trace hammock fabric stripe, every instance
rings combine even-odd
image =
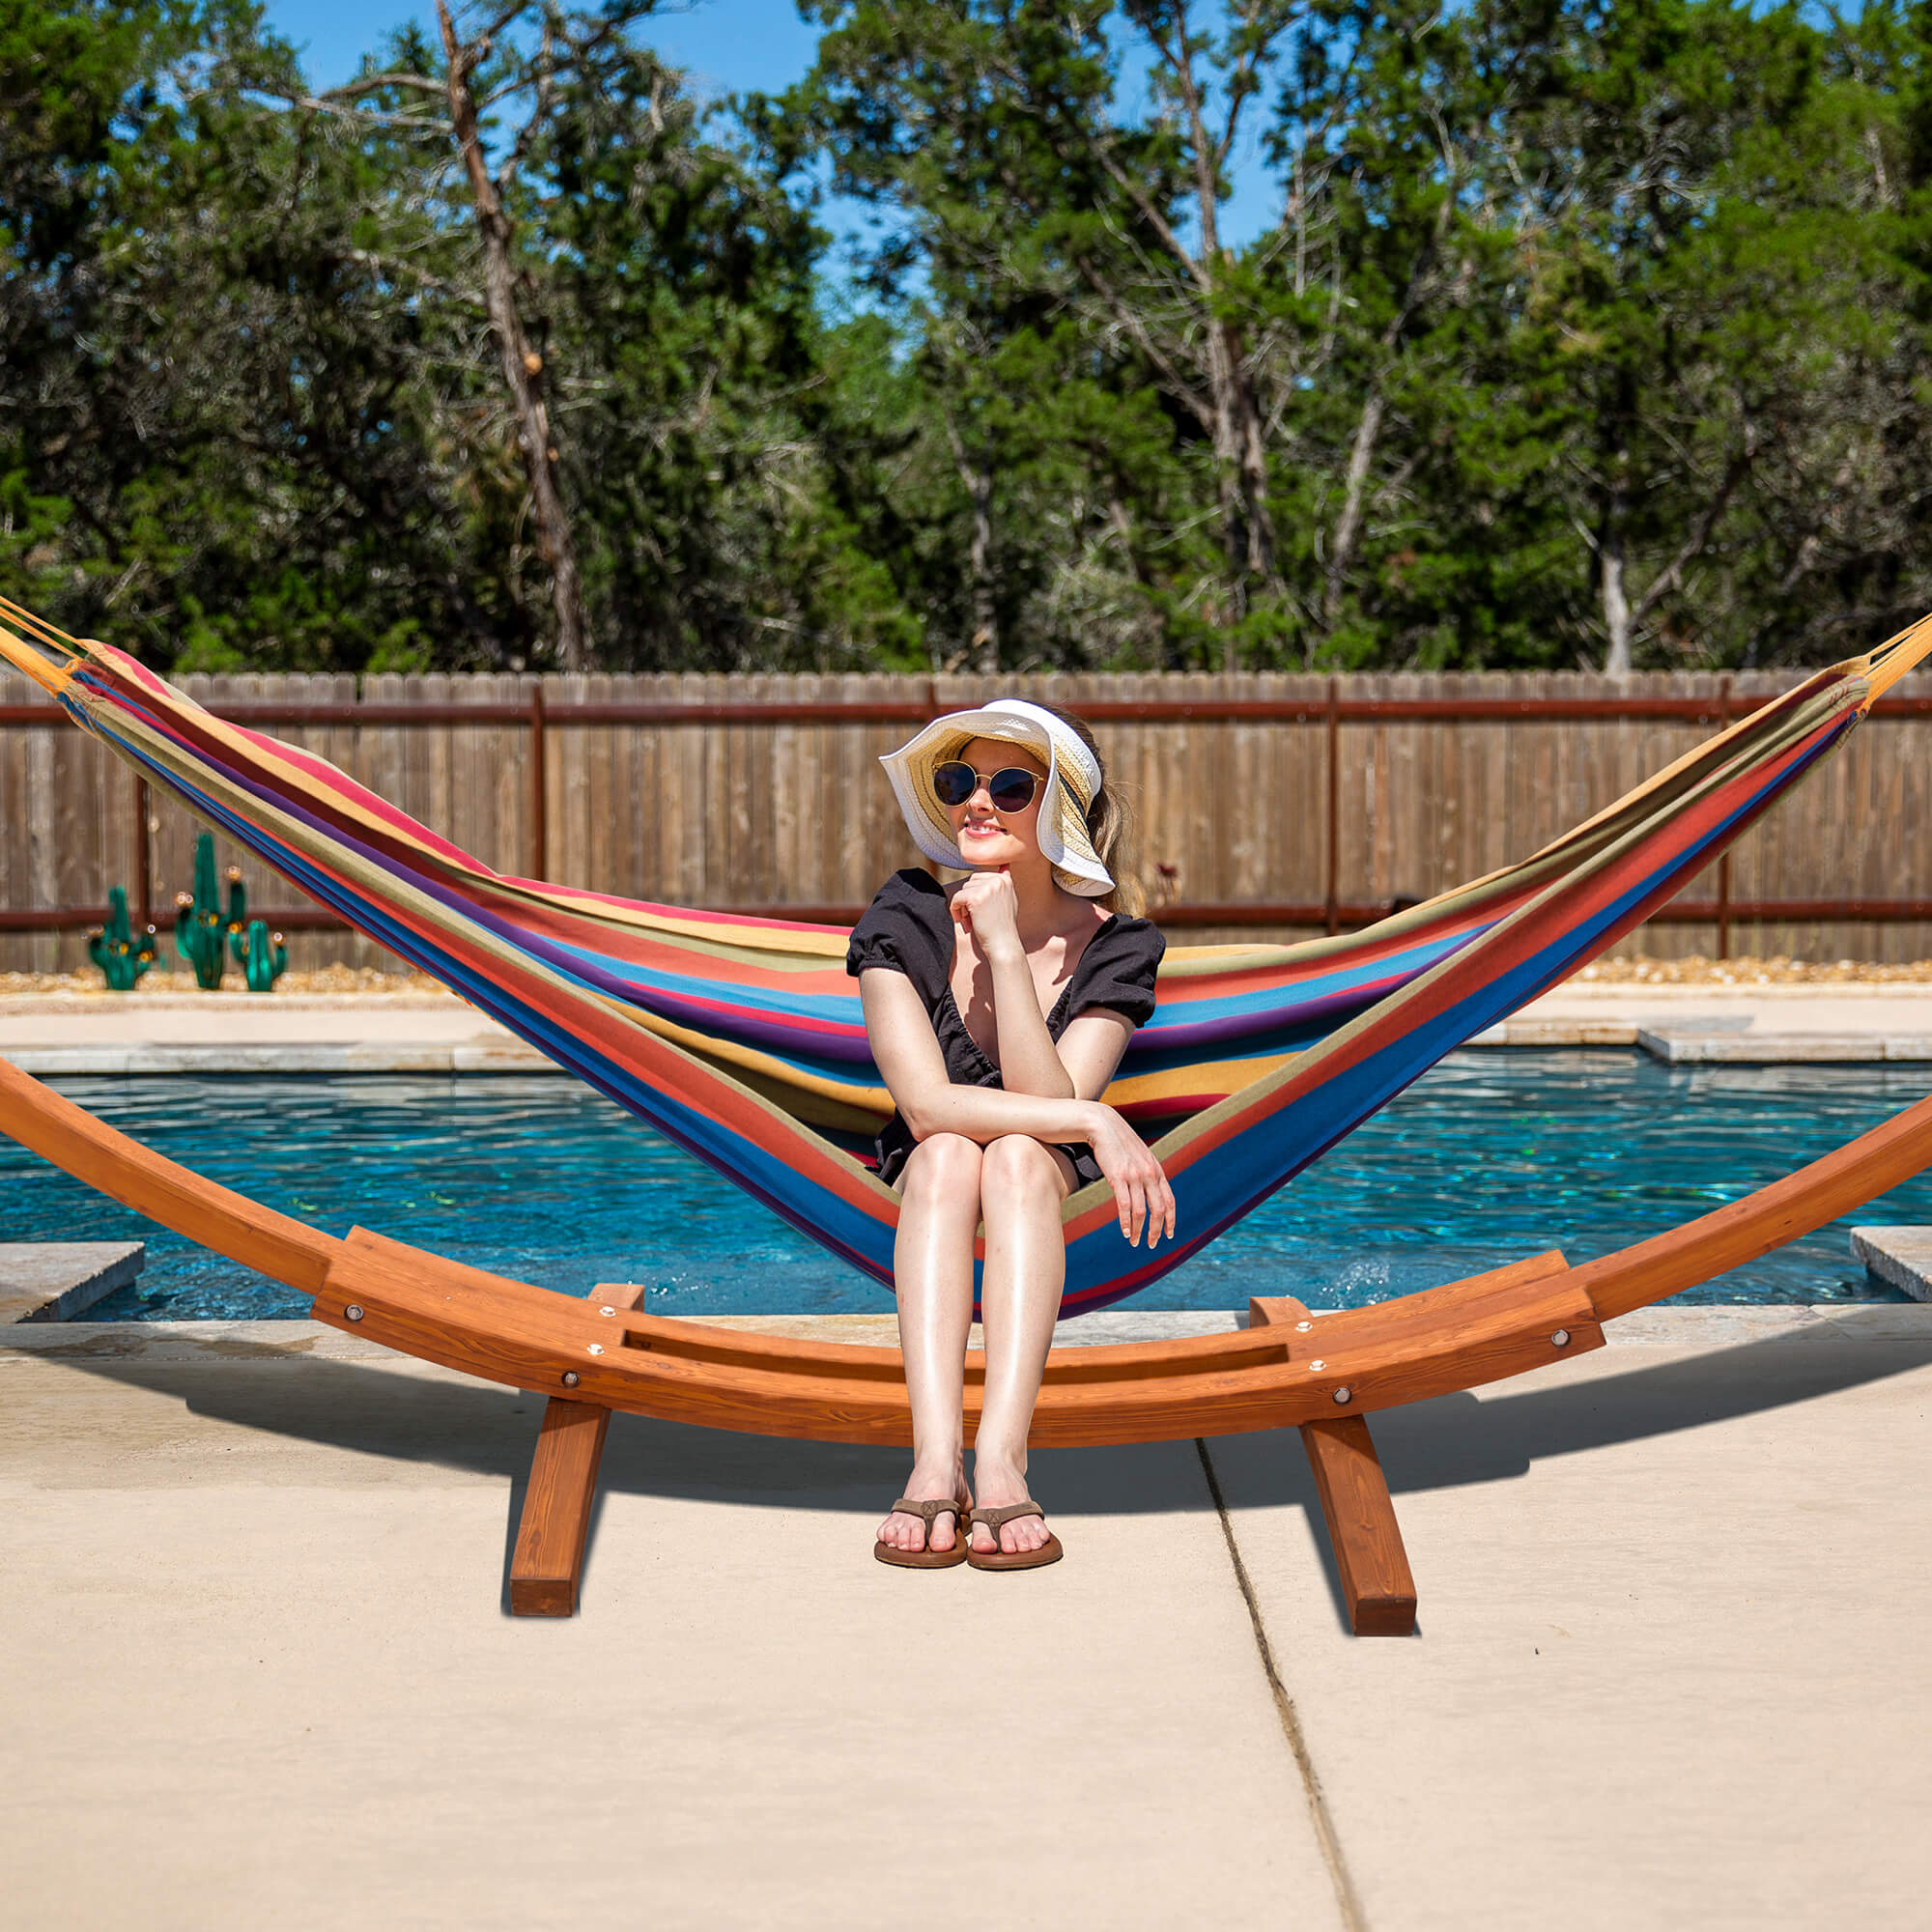
[[[312,753],[216,718],[117,649],[66,638],[9,606],[16,630],[0,629],[0,654],[56,695],[71,718],[314,899],[435,978],[735,1182],[821,1245],[888,1285],[898,1199],[854,1154],[892,1108],[868,1053],[842,929],[653,905],[495,873]],[[1066,1203],[1067,1312],[1106,1305],[1165,1273],[1287,1181],[1455,1047],[1556,983],[1656,910],[1845,736],[1882,692],[1932,650],[1931,620],[1866,657],[1820,673],[1711,740],[1539,855],[1357,934],[1289,947],[1174,948],[1163,965],[1156,1014],[1135,1037],[1109,1099],[1143,1121],[1182,1120],[1155,1145],[1177,1195],[1179,1240],[1151,1256],[1125,1246],[1107,1187],[1087,1188]]]

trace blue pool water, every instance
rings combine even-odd
[[[1293,1294],[1318,1307],[1360,1305],[1439,1283],[1554,1245],[1579,1262],[1670,1228],[1775,1179],[1887,1118],[1925,1093],[1926,1070],[1910,1066],[1668,1068],[1634,1053],[1581,1051],[1459,1053],[1235,1229],[1135,1300],[1143,1308],[1243,1308],[1250,1293]],[[643,1282],[653,1313],[886,1311],[891,1294],[829,1256],[622,1111],[568,1077],[386,1077],[82,1079],[55,1083],[74,1101],[174,1159],[336,1235],[356,1225],[575,1295],[602,1280]],[[150,1261],[140,1282],[92,1311],[90,1321],[301,1316],[305,1298],[179,1239],[0,1139],[4,1240],[147,1239]],[[1888,1298],[1851,1260],[1843,1223],[1681,1298],[1711,1303]],[[1859,1221],[1932,1223],[1932,1175],[1860,1210]]]

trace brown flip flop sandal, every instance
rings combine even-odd
[[[971,1522],[966,1529],[967,1553],[965,1559],[971,1567],[981,1570],[1022,1570],[1044,1566],[1059,1560],[1065,1552],[1058,1537],[1050,1532],[1044,1544],[1036,1549],[1010,1552],[999,1549],[983,1553],[970,1547],[970,1527],[984,1523],[993,1533],[997,1544],[999,1528],[1009,1520],[1029,1516],[1044,1518],[1044,1512],[1037,1503],[1030,1500],[1018,1504],[998,1508],[976,1507],[971,1513]]]
[[[923,1568],[953,1567],[966,1559],[973,1510],[953,1499],[944,1498],[921,1502],[901,1495],[892,1506],[892,1512],[918,1515],[924,1520],[927,1548],[911,1552],[876,1540],[874,1553],[878,1561],[895,1567]],[[954,1546],[947,1551],[933,1551],[929,1547],[936,1516],[950,1512],[956,1517]]]

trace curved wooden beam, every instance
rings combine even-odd
[[[317,1293],[341,1241],[203,1178],[114,1129],[0,1058],[0,1131],[86,1184],[201,1245],[303,1292]]]
[[[1932,1095],[1794,1174],[1683,1227],[1579,1266],[1575,1273],[1601,1320],[1611,1320],[1747,1264],[1821,1227],[1932,1166]]]
[[[910,1418],[898,1351],[746,1335],[559,1295],[356,1229],[340,1241],[208,1181],[124,1136],[0,1060],[0,1129],[79,1179],[196,1241],[313,1294],[315,1318],[425,1360],[517,1387],[611,1408],[760,1435],[895,1444],[910,1442]],[[1932,1165],[1932,1096],[1810,1166],[1687,1226],[1574,1269],[1552,1253],[1437,1289],[1300,1325],[1290,1321],[1185,1341],[1056,1350],[1050,1354],[1032,1438],[1042,1445],[1109,1443],[1255,1431],[1359,1414],[1485,1384],[1602,1345],[1601,1322],[1701,1282],[1802,1236]],[[968,1355],[967,1416],[978,1413],[984,1357]]]

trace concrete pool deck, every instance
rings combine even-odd
[[[1069,1557],[1030,1577],[890,1572],[866,1548],[905,1469],[897,1453],[737,1437],[617,1417],[578,1619],[526,1622],[505,1614],[506,1564],[541,1405],[306,1323],[47,1324],[0,1331],[0,1767],[11,1804],[1,1922],[93,1927],[539,1925],[1568,1928],[1921,1926],[1932,1866],[1919,1813],[1932,1763],[1932,1669],[1920,1658],[1932,1587],[1932,1519],[1918,1491],[1932,1436],[1932,1307],[1654,1309],[1612,1326],[1610,1348],[1533,1376],[1376,1421],[1421,1595],[1418,1637],[1350,1639],[1294,1434],[1036,1455],[1033,1475]],[[155,990],[125,999],[0,998],[0,1052],[30,1072],[524,1070],[547,1065],[473,1009],[444,994],[271,998]],[[1564,987],[1506,1025],[1497,1044],[1737,1044],[1776,1059],[1885,1058],[1888,1042],[1932,1040],[1932,985]],[[882,1339],[888,1319],[747,1320],[835,1339]],[[1078,1323],[1082,1340],[1126,1340],[1160,1323],[1122,1310]]]
[[[36,1076],[157,1073],[543,1072],[553,1064],[458,997],[440,992],[290,996],[198,992],[158,984],[131,995],[0,994],[0,1055]],[[1472,1042],[1496,1047],[1636,1046],[1671,1064],[1890,1061],[1932,1063],[1932,981],[1861,984],[1657,985],[1569,983]]]
[[[1920,1492],[1932,1415],[1932,1308],[1658,1310],[1612,1327],[1613,1346],[1529,1378],[1380,1417],[1376,1424],[1421,1591],[1418,1637],[1349,1638],[1293,1434],[1036,1455],[1033,1474],[1069,1555],[1033,1576],[892,1572],[867,1547],[904,1469],[897,1453],[739,1437],[617,1417],[578,1618],[513,1622],[502,1609],[506,1558],[540,1405],[306,1323],[38,1325],[0,1343],[0,1571],[9,1923],[90,1927],[550,1925],[1535,1928],[1919,1926],[1932,1872],[1921,1814],[1932,1751],[1932,1671],[1923,1661],[1932,1527]]]

